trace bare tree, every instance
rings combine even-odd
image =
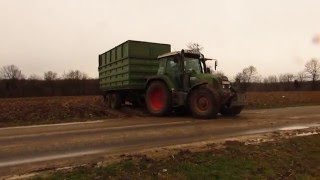
[[[234,79],[236,80],[234,81],[240,83],[243,82],[243,75],[240,71],[239,73],[237,73]]]
[[[188,49],[196,53],[200,53],[203,49],[203,47],[197,43],[189,43],[187,46]]]
[[[44,79],[48,81],[52,80],[56,80],[58,77],[57,73],[52,71],[48,71],[44,73]]]
[[[279,75],[279,81],[282,82],[292,82],[293,81],[295,76],[294,75],[290,73],[285,73],[287,74],[283,74]]]
[[[254,81],[261,80],[260,76],[259,78],[258,75],[257,70],[254,66],[250,66],[248,67],[243,69],[242,72],[238,73],[235,78],[237,82],[238,81],[244,83],[249,83]]]
[[[251,82],[256,83],[262,83],[263,81],[263,77],[261,75],[257,74],[257,75],[252,76]]]
[[[31,74],[28,78],[28,80],[41,80],[41,77],[35,74]]]
[[[276,75],[271,75],[267,77],[269,83],[277,83],[278,81],[278,79]]]
[[[88,75],[83,72],[82,72],[78,70],[70,70],[69,72],[64,74],[63,77],[65,79],[80,80],[88,79],[89,78]]]
[[[235,77],[235,82],[236,86],[238,86],[241,90],[246,91],[250,85],[250,83],[255,82],[260,82],[262,81],[262,77],[258,75],[257,69],[253,66],[249,66],[249,67],[243,69],[242,72],[237,73]]]
[[[305,68],[305,72],[307,73],[307,77],[311,79],[312,81],[312,87],[315,88],[315,84],[318,79],[320,75],[320,65],[319,60],[314,59],[310,60],[310,61],[306,63]]]
[[[12,79],[10,80],[19,79],[24,79],[24,76],[21,71],[17,66],[13,65],[10,65],[2,67],[0,71],[0,75],[1,79]]]
[[[303,82],[307,79],[307,77],[306,72],[302,71],[302,72],[297,73],[296,77],[298,81]]]

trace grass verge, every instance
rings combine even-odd
[[[92,166],[81,167],[67,171],[59,171],[43,176],[34,179],[125,179],[317,179],[320,175],[320,135],[311,135],[313,136],[296,137],[289,139],[279,139],[274,141],[248,145],[237,141],[227,141],[224,148],[215,148],[215,146],[204,152],[192,152],[185,150],[171,156],[157,160],[143,156],[125,159],[120,162],[100,167]]]

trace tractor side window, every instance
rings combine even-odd
[[[168,57],[167,62],[167,71],[166,71],[171,80],[172,80],[177,87],[181,87],[181,83],[180,76],[181,75],[179,66],[179,62],[178,58],[170,57]]]
[[[202,72],[202,68],[203,68],[199,60],[199,59],[190,58],[186,57],[184,63],[185,69],[188,73],[189,72],[196,74],[201,74]]]
[[[165,59],[160,59],[159,65],[158,74],[164,74],[165,67],[166,61]]]
[[[178,76],[179,74],[179,67],[178,60],[172,57],[170,57],[169,59],[168,57],[167,64],[167,73],[173,77],[174,76]]]

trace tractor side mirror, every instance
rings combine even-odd
[[[217,63],[217,59],[215,62],[215,71],[217,68],[218,64]]]

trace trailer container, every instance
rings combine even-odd
[[[169,44],[152,43],[148,42],[136,41],[129,40],[98,56],[99,58],[99,79],[100,89],[104,91],[116,90],[133,89],[143,89],[147,80],[148,76],[156,75],[158,70],[159,63],[157,59],[158,56],[165,53],[170,52],[171,48]]]

